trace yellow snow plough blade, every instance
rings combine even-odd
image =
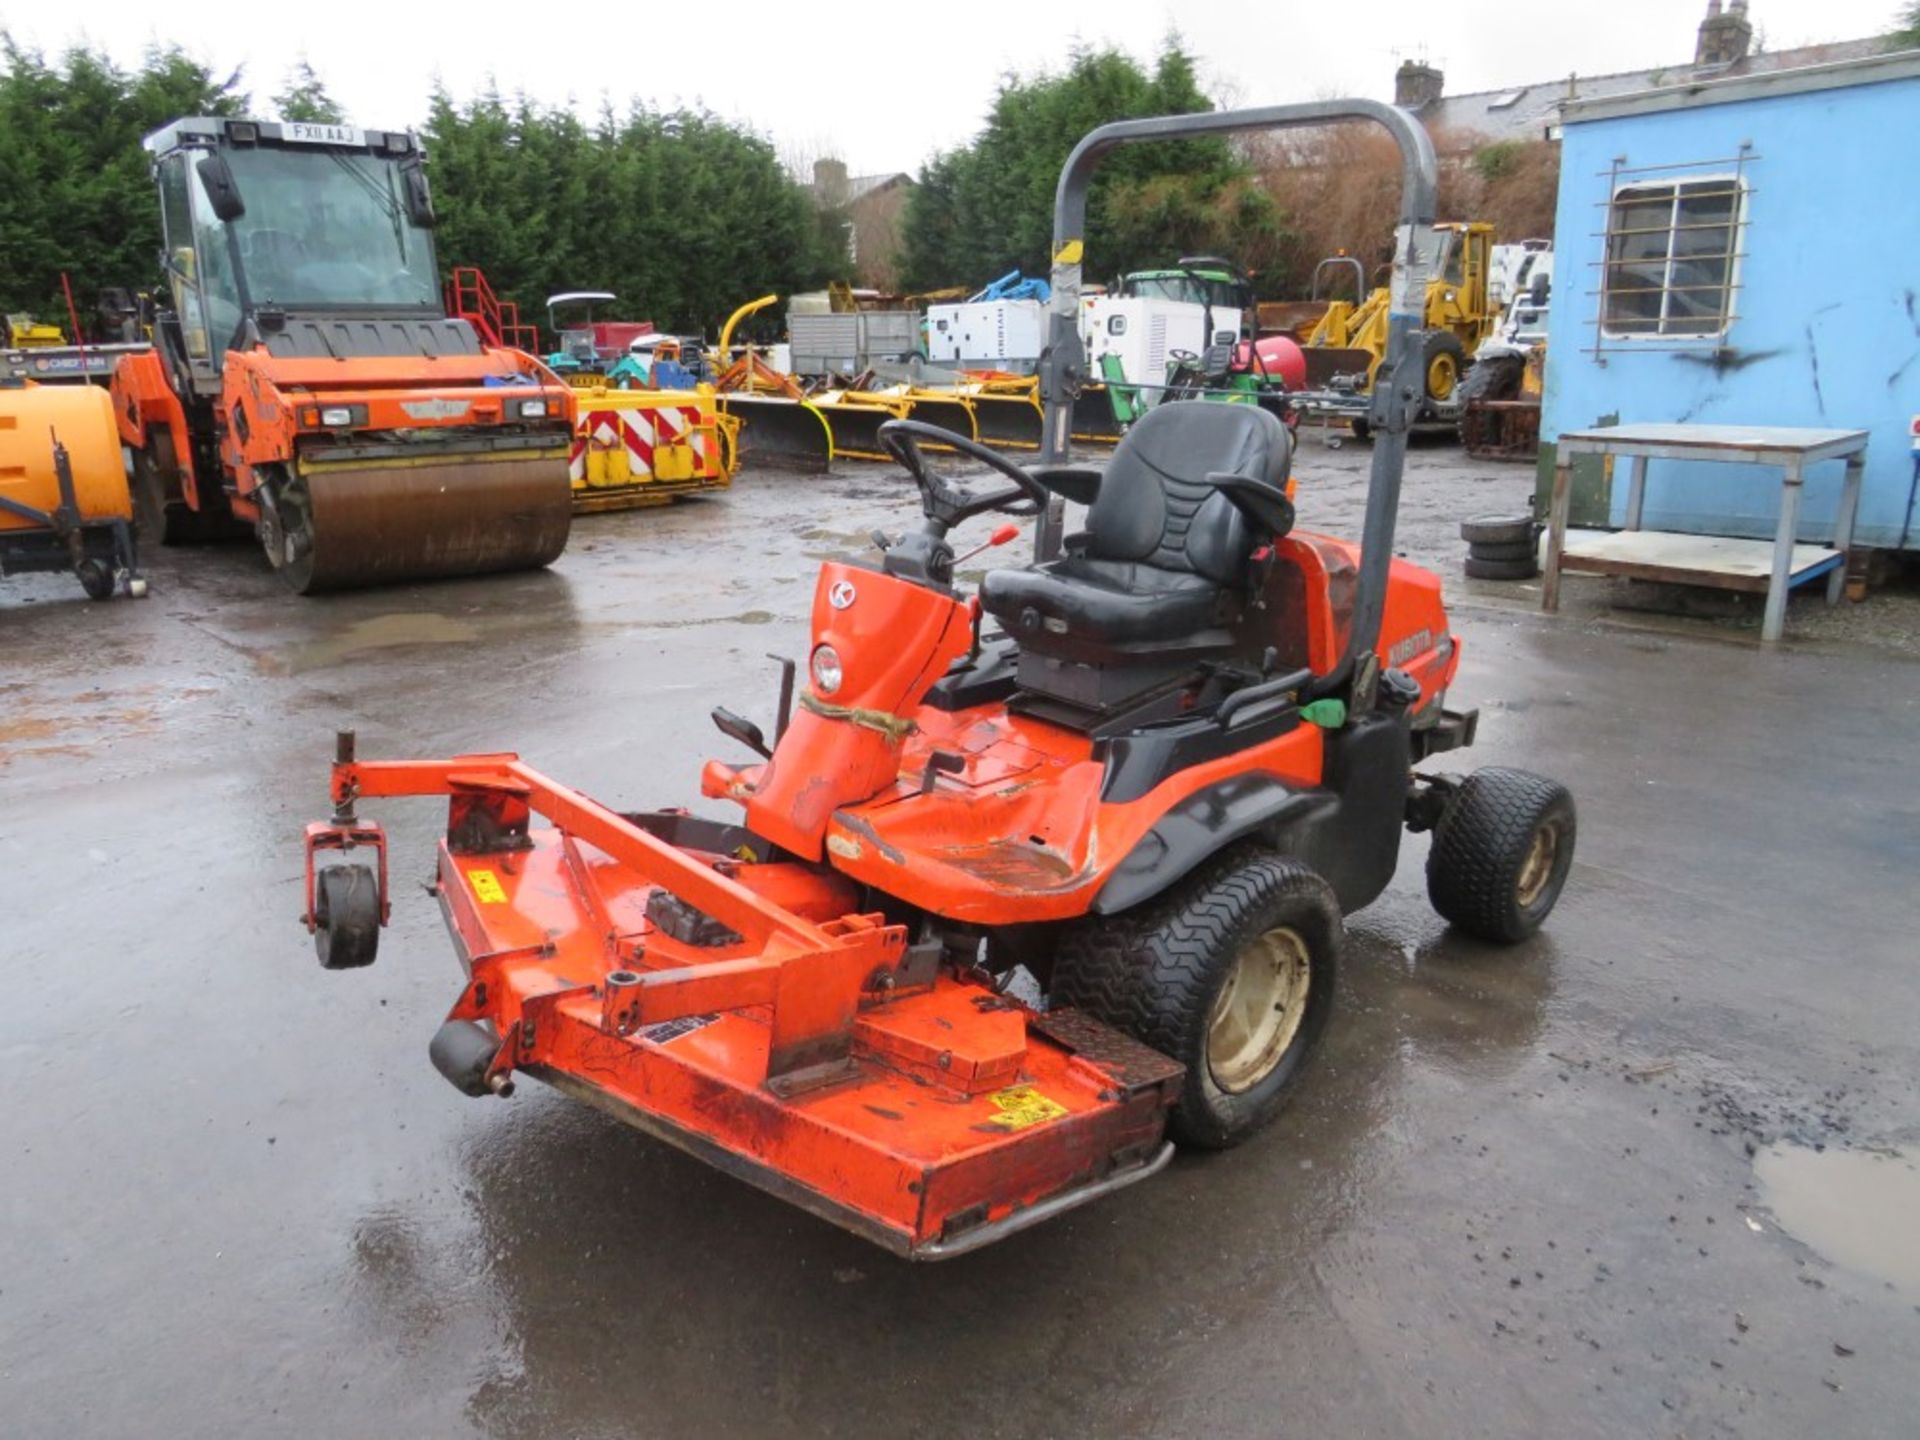
[[[723,393],[716,398],[720,413],[739,422],[738,451],[739,459],[812,472],[827,471],[836,455],[834,432],[820,408],[814,402],[778,396]]]

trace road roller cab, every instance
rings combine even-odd
[[[147,138],[160,193],[169,306],[156,317],[153,350],[121,360],[114,377],[115,419],[132,456],[135,498],[144,531],[172,544],[244,526],[258,536],[272,564],[298,592],[544,565],[564,549],[570,521],[568,459],[573,403],[563,382],[530,354],[485,343],[468,322],[442,314],[424,157],[412,135],[331,125],[200,117],[178,121]]]
[[[1373,901],[1393,874],[1405,830],[1433,830],[1427,889],[1438,911],[1465,933],[1497,943],[1525,939],[1552,910],[1572,862],[1575,812],[1564,787],[1501,768],[1453,780],[1415,767],[1474,739],[1474,716],[1447,706],[1459,655],[1433,575],[1393,558],[1394,517],[1417,386],[1381,387],[1365,529],[1360,545],[1294,531],[1288,427],[1258,407],[1166,405],[1133,426],[1104,472],[1067,465],[1085,200],[1096,158],[1118,144],[1362,118],[1383,125],[1401,147],[1408,184],[1396,246],[1406,294],[1418,296],[1431,242],[1434,151],[1414,117],[1371,101],[1121,121],[1083,139],[1062,176],[1056,222],[1047,462],[1027,469],[973,440],[911,419],[885,422],[878,437],[918,486],[923,523],[819,572],[804,677],[786,668],[770,736],[738,713],[714,710],[716,727],[758,759],[705,766],[702,793],[741,808],[726,819],[612,809],[501,753],[366,763],[342,734],[331,781],[332,818],[307,827],[307,924],[329,969],[368,964],[389,911],[385,834],[356,807],[383,796],[446,795],[450,807],[434,887],[467,977],[428,1053],[463,1094],[502,1097],[524,1072],[905,1255],[931,1259],[972,1249],[1155,1173],[1176,1143],[1219,1149],[1252,1137],[1290,1098],[1333,1008],[1345,913]],[[1039,515],[1034,564],[990,570],[976,595],[957,588],[963,562],[1021,534],[995,515]],[[1397,309],[1389,360],[1419,354],[1416,316]],[[1084,532],[1061,543],[1064,503],[1086,506]],[[976,470],[959,476],[922,449],[960,453]]]

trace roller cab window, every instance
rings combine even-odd
[[[252,304],[289,310],[410,309],[438,313],[440,299],[430,236],[409,199],[409,187],[420,183],[405,172],[406,161],[370,153],[311,148],[260,146],[229,149],[225,156],[246,211],[232,224]]]
[[[195,183],[189,172],[189,156],[177,152],[161,162],[158,169],[164,241],[163,260],[185,349],[191,358],[205,362],[211,356],[211,344],[205,307],[200,290],[200,271],[192,194]]]

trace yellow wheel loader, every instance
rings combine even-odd
[[[1488,296],[1493,227],[1483,221],[1435,225],[1439,250],[1427,289],[1422,327],[1426,341],[1416,359],[1422,370],[1423,401],[1417,420],[1452,423],[1458,408],[1457,391],[1469,357],[1495,329],[1499,311]],[[1323,262],[1320,268],[1350,266],[1356,274],[1356,300],[1330,299],[1304,338],[1309,395],[1303,406],[1308,413],[1349,414],[1356,434],[1366,436],[1365,397],[1370,395],[1386,349],[1390,295],[1386,285],[1367,290],[1361,262],[1345,255]]]

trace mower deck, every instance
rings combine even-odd
[[[622,1009],[621,974],[656,976],[752,957],[745,941],[699,947],[673,940],[646,915],[663,892],[620,864],[557,830],[535,830],[528,849],[461,854],[442,844],[438,887],[443,913],[471,982],[455,1014],[490,1020],[507,1042],[502,1060],[811,1211],[905,1255],[952,1254],[1146,1175],[1163,1163],[1164,1086],[1178,1080],[1179,1067],[1090,1021],[1040,1017],[990,989],[938,972],[858,1011],[845,1059],[770,1084],[771,1004],[687,1013],[645,1023]],[[810,870],[778,863],[739,869],[773,893],[810,881]],[[1104,1064],[1075,1050],[1103,1049]]]
[[[1072,1010],[1040,1014],[963,974],[965,962],[934,944],[909,945],[903,928],[857,911],[855,883],[816,866],[772,857],[743,831],[673,812],[622,817],[501,755],[440,762],[344,765],[336,771],[336,800],[407,793],[449,793],[452,815],[438,861],[437,895],[468,979],[444,1027],[461,1031],[473,1070],[447,1076],[472,1093],[509,1093],[512,1072],[521,1070],[902,1255],[929,1259],[962,1252],[1156,1172],[1171,1154],[1162,1132],[1183,1072],[1179,1064]],[[379,827],[337,817],[309,830],[309,850],[385,848]],[[559,824],[528,825],[535,812]]]

